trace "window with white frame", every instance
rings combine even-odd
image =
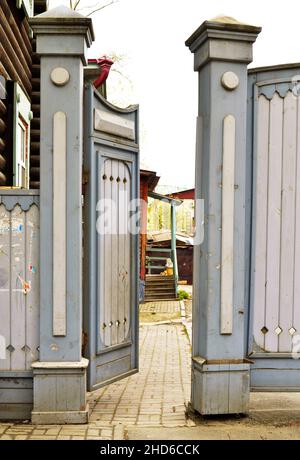
[[[25,188],[29,188],[29,182],[30,152],[30,121],[32,117],[31,107],[29,99],[19,85],[15,82],[14,95],[14,137],[13,141],[14,151],[14,178],[13,183],[14,187]]]
[[[23,5],[24,10],[28,17],[32,17],[33,16],[34,8],[34,0],[16,0],[16,2],[17,8],[21,8]]]

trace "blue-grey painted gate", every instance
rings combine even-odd
[[[95,90],[91,84],[86,84],[85,93],[85,121],[84,174],[85,189],[84,198],[84,266],[83,280],[84,298],[84,313],[85,355],[90,361],[88,375],[88,389],[93,390],[138,371],[138,256],[139,240],[137,212],[138,208],[139,188],[138,105],[122,110],[112,105]]]
[[[300,64],[250,70],[248,92],[248,126],[247,179],[248,200],[247,229],[249,256],[248,264],[249,270],[249,330],[247,348],[249,358],[254,361],[251,370],[251,390],[279,391],[283,390],[300,391],[300,362],[299,358],[300,328],[300,146],[300,98],[297,92],[297,83],[300,77]]]

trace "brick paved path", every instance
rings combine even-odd
[[[101,439],[106,440],[123,438],[124,427],[131,425],[144,426],[163,426],[170,427],[191,425],[185,419],[185,404],[190,400],[190,346],[182,324],[174,324],[170,325],[140,326],[140,373],[89,394],[91,413],[89,425],[35,426],[28,423],[0,423],[0,440],[19,439]]]
[[[180,312],[180,302],[176,301],[161,301],[159,302],[151,302],[140,304],[140,312],[143,313],[149,313],[147,312],[154,313],[169,313],[171,314]]]
[[[140,372],[124,380],[106,387],[93,393],[94,403],[90,421],[99,421],[120,422],[125,425],[186,426],[185,405],[190,399],[190,347],[187,337],[181,324],[175,325],[167,325],[145,326],[140,327]]]
[[[99,423],[91,423],[87,425],[35,425],[19,423],[15,424],[9,423],[0,423],[0,440],[24,440],[28,439],[33,440],[78,440],[89,439],[100,440],[123,439],[123,430],[121,427],[97,422]]]

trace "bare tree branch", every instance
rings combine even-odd
[[[78,6],[81,0],[76,0],[76,1],[75,3],[73,8],[75,11]]]
[[[88,17],[97,12],[113,4],[118,2],[120,0],[111,0],[110,2],[104,5],[102,5],[98,7],[89,13],[87,14],[87,18]]]
[[[88,6],[83,6],[78,9],[78,11],[80,11],[88,9],[95,8],[99,5],[99,1],[97,1],[97,2]]]
[[[130,83],[132,83],[132,82],[129,77],[124,74],[120,71],[115,68],[112,68],[111,71],[117,73],[123,77]]]

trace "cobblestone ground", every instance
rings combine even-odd
[[[58,439],[65,440],[96,439],[100,440],[123,439],[124,429],[128,426],[160,426],[171,427],[190,426],[191,422],[186,420],[185,413],[185,406],[188,402],[190,397],[190,347],[187,336],[181,324],[160,324],[152,326],[144,325],[140,327],[140,369],[139,373],[89,394],[88,398],[91,410],[90,421],[89,425],[37,426],[26,423],[0,423],[0,440],[23,439]],[[164,310],[167,306],[157,306]]]

